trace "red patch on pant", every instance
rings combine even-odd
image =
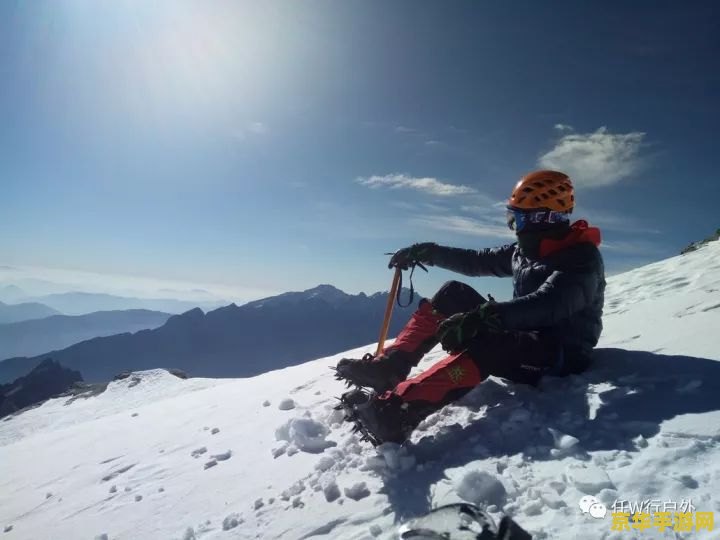
[[[392,392],[406,401],[414,401],[419,400],[434,403],[442,402],[449,391],[460,388],[473,388],[484,379],[474,362],[468,353],[464,352],[449,356],[440,361],[424,372],[399,384]]]

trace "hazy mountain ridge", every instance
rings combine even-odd
[[[36,302],[29,302],[17,304],[7,304],[0,301],[0,324],[4,324],[18,322],[35,319],[39,319],[50,316],[60,314],[60,312],[47,305]]]
[[[124,310],[122,311],[104,311],[75,316],[55,315],[43,318],[0,325],[0,360],[12,357],[36,355],[65,348],[79,342],[98,337],[155,328],[164,324],[172,314],[147,310]]]
[[[75,291],[71,292],[53,294],[32,298],[67,315],[79,315],[102,311],[119,311],[137,309],[143,309],[178,314],[197,307],[207,310],[219,307],[227,303],[222,301],[189,301],[170,298],[147,298],[118,296],[110,294]]]
[[[0,301],[11,304],[15,304],[23,302],[28,296],[24,290],[17,286],[12,284],[10,285],[0,286]]]
[[[0,381],[12,380],[25,373],[44,358],[50,356],[69,368],[79,370],[89,382],[108,380],[121,371],[161,368],[180,368],[192,376],[245,377],[284,367],[361,345],[377,338],[387,299],[387,293],[369,296],[364,294],[350,295],[330,286],[325,285],[301,292],[286,293],[240,306],[233,304],[205,313],[198,308],[170,317],[164,325],[155,329],[90,339],[62,350],[29,358],[13,358],[0,362]],[[394,335],[408,319],[413,309],[398,309],[393,318],[390,335]]]

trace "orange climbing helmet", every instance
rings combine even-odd
[[[546,209],[558,212],[570,213],[574,206],[574,189],[570,178],[562,172],[547,170],[539,170],[527,174],[516,184],[508,201],[508,207],[520,210],[533,210]]]

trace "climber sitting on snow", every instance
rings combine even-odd
[[[599,251],[600,231],[581,220],[570,225],[570,214],[574,206],[574,190],[568,175],[553,171],[536,171],[522,178],[512,192],[507,209],[508,224],[516,233],[517,243],[490,249],[474,250],[445,247],[432,243],[419,243],[398,251],[391,257],[390,266],[405,269],[415,263],[437,266],[469,276],[513,277],[513,299],[505,302],[488,301],[468,285],[457,281],[449,281],[429,300],[422,300],[418,308],[392,345],[385,348],[379,356],[367,355],[361,359],[342,359],[337,365],[337,377],[359,386],[372,388],[377,394],[350,392],[343,397],[351,416],[378,442],[403,442],[423,418],[447,404],[460,398],[490,375],[535,385],[544,374],[562,375],[584,371],[601,334],[605,283],[603,261]],[[439,341],[450,355],[415,377],[407,379],[411,370]]]

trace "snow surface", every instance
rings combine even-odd
[[[105,393],[88,399],[58,399],[0,422],[0,524],[2,540],[85,539],[353,539],[394,538],[397,525],[433,507],[461,500],[484,503],[497,518],[504,511],[540,539],[718,538],[719,532],[612,532],[610,512],[599,520],[580,510],[578,502],[612,504],[616,499],[674,501],[691,499],[697,510],[715,512],[720,521],[720,324],[720,241],[699,250],[609,279],[604,333],[593,369],[581,376],[545,379],[538,389],[490,378],[465,398],[424,420],[406,447],[362,445],[332,406],[343,388],[328,369],[340,358],[373,351],[371,346],[251,378],[235,380],[179,379],[161,370],[141,372],[140,384],[130,385],[130,379],[112,382]],[[419,366],[423,369],[444,355],[438,348]]]

